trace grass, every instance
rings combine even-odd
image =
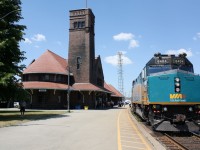
[[[23,115],[22,117],[19,110],[11,110],[13,111],[7,110],[0,110],[0,128],[3,127],[11,126],[16,125],[30,121],[37,120],[42,120],[50,118],[60,117],[64,117],[63,113],[64,114],[68,112],[66,111],[56,111],[50,110],[52,111],[46,110],[42,111],[32,110],[26,110],[24,117]]]

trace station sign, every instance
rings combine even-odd
[[[46,89],[39,89],[39,92],[46,92]]]

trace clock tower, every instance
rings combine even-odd
[[[68,60],[68,64],[70,67],[70,69],[74,76],[75,82],[76,83],[94,83],[94,78],[93,73],[94,75],[95,55],[95,48],[94,39],[95,35],[94,31],[95,17],[92,11],[93,10],[87,8],[87,9],[70,10],[70,18],[69,39],[69,43]]]

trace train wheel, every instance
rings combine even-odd
[[[149,119],[146,119],[146,125],[150,126],[151,125]]]
[[[136,107],[134,103],[132,106],[132,111],[135,115],[136,111]]]
[[[150,110],[148,117],[149,124],[152,126],[154,125],[154,113],[151,111]]]

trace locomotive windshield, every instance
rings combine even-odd
[[[147,75],[149,75],[153,73],[156,73],[171,70],[177,69],[193,73],[193,66],[191,62],[186,58],[186,54],[182,54],[178,56],[172,55],[167,55],[155,54],[153,58],[148,62],[146,66],[147,70]]]
[[[148,74],[157,73],[159,72],[171,70],[171,66],[169,65],[158,66],[154,65],[156,66],[148,66],[147,68],[148,72],[147,70]]]

